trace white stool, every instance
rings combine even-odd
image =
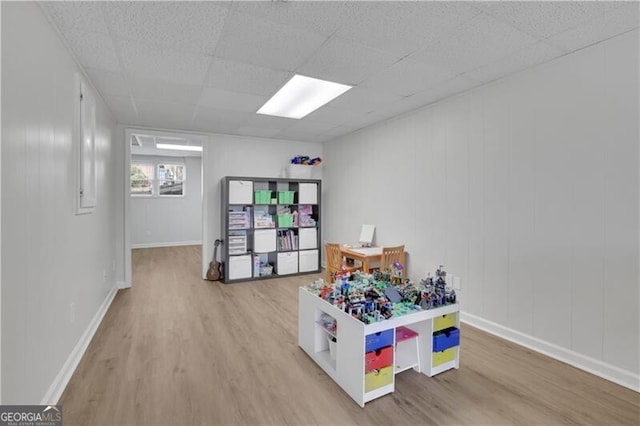
[[[419,373],[421,372],[420,363],[420,334],[407,327],[401,326],[395,329],[395,358],[394,362],[395,366],[394,371],[396,373],[412,368]]]

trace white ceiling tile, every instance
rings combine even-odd
[[[318,143],[322,143],[328,141],[332,139],[330,136],[326,136],[323,134],[319,134],[321,135],[311,136],[307,137],[303,142]]]
[[[174,83],[192,85],[203,85],[211,58],[203,55],[164,50],[140,43],[117,40],[126,72],[134,76],[156,80],[162,80]]]
[[[497,2],[479,2],[475,5],[482,10],[501,21],[509,24],[539,39],[543,39],[567,30],[603,14],[607,11],[620,6],[620,2],[602,1],[521,1],[514,2],[501,1]]]
[[[379,121],[383,121],[397,116],[417,109],[423,106],[423,103],[419,103],[414,99],[404,98],[392,104],[383,106],[372,112],[369,116],[372,123]]]
[[[326,2],[318,1],[263,1],[259,2],[253,1],[241,1],[235,3],[235,7],[238,12],[254,16],[269,21],[280,24],[315,32],[322,35],[328,36],[334,33],[337,29],[353,20],[364,6],[357,2],[337,1]]]
[[[292,75],[292,73],[259,66],[227,59],[217,58],[213,58],[211,66],[209,70],[207,79],[205,85],[225,90],[260,95],[273,95]]]
[[[407,96],[427,89],[452,78],[455,76],[451,71],[420,63],[404,59],[381,71],[363,82],[360,86],[371,88],[381,88],[400,95]]]
[[[457,74],[462,73],[501,59],[538,41],[534,38],[486,15],[480,14],[450,37],[409,56],[410,60],[424,63],[441,68],[445,68]]]
[[[282,130],[294,124],[297,120],[289,118],[272,116],[260,114],[253,113],[248,115],[247,119],[242,123],[247,126],[253,127],[266,128],[277,129]]]
[[[193,122],[193,126],[195,130],[219,133],[231,134],[235,134],[237,128],[242,125],[248,119],[251,114],[243,112],[203,107],[199,106],[196,110]]]
[[[338,126],[334,124],[325,122],[321,122],[313,121],[307,118],[296,121],[284,131],[303,131],[312,134],[319,134],[330,130]]]
[[[129,124],[133,124],[138,123],[138,116],[129,96],[103,95],[102,96],[118,123]]]
[[[304,117],[314,121],[331,123],[335,125],[341,125],[354,119],[362,117],[364,113],[355,109],[340,109],[327,106],[323,106],[310,114],[306,117]]]
[[[129,87],[124,77],[121,73],[88,67],[85,68],[85,69],[90,79],[96,88],[101,94],[105,95],[126,96],[130,95]]]
[[[326,43],[303,65],[296,71],[300,74],[344,84],[355,85],[368,77],[378,69],[389,66],[397,61],[399,57],[356,43],[334,37]]]
[[[638,27],[640,22],[639,15],[639,4],[636,2],[625,2],[622,6],[609,11],[601,16],[564,32],[551,37],[545,41],[559,47],[568,52],[570,52],[628,31]]]
[[[464,74],[462,76],[481,82],[489,82],[532,66],[544,63],[563,54],[563,51],[545,43],[540,42],[519,51],[501,60],[489,64]]]
[[[422,107],[443,99],[466,91],[479,86],[483,84],[463,76],[459,76],[435,87],[408,97],[404,100],[408,105],[411,104],[415,105],[415,109]]]
[[[264,128],[248,126],[240,126],[235,130],[239,134],[257,137],[264,137],[271,138],[275,136],[282,131],[280,129],[268,128]]]
[[[51,1],[42,1],[38,3],[42,8],[52,19],[61,32],[65,32],[72,29],[95,32],[106,34],[109,32],[104,19],[102,2],[73,2]]]
[[[225,109],[243,112],[254,113],[265,103],[268,97],[263,96],[259,96],[241,93],[222,90],[214,88],[208,87],[204,88],[197,105],[210,108]]]
[[[265,67],[289,71],[294,70],[307,60],[316,49],[325,41],[326,37],[310,32],[265,21],[240,13],[232,13],[227,19],[224,31],[215,53],[216,56],[232,59]]]
[[[329,103],[328,106],[340,109],[348,109],[362,112],[363,114],[371,111],[380,106],[390,102],[394,102],[402,98],[402,96],[385,91],[376,89],[377,90],[359,87],[355,87],[350,90]]]
[[[178,84],[138,77],[129,77],[128,82],[131,92],[135,99],[167,101],[176,103],[196,105],[202,91],[202,86]]]
[[[319,134],[318,132],[314,132],[308,131],[303,128],[299,128],[295,129],[286,129],[276,135],[278,139],[290,140],[301,141],[305,141],[311,138],[318,136]]]
[[[109,71],[121,71],[121,67],[116,52],[116,48],[111,37],[106,34],[76,30],[69,30],[63,34],[66,41],[80,63],[86,67],[97,68]]]
[[[312,121],[305,121],[287,128],[277,134],[277,137],[283,139],[296,140],[300,140],[304,141],[327,132],[332,129],[336,128],[337,126],[327,123],[320,123]]]
[[[186,104],[181,104],[170,102],[144,100],[136,99],[136,105],[138,112],[138,117],[143,125],[161,128],[169,128],[187,130],[191,128],[195,106]]]
[[[212,54],[222,31],[228,11],[229,4],[222,2],[174,2],[170,1],[154,2],[112,2],[105,2],[106,15],[116,37],[186,52]]]
[[[444,37],[452,31],[479,14],[479,11],[471,7],[465,2],[364,2],[357,4],[361,7],[358,16],[347,25],[343,26],[336,34],[339,36],[356,40],[363,44],[403,56],[416,50],[422,46],[430,44]]]

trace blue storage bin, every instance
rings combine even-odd
[[[393,345],[394,329],[390,329],[384,331],[372,334],[365,336],[365,352],[375,351],[376,350],[388,346]]]
[[[433,334],[433,352],[439,352],[443,351],[452,347],[458,346],[460,342],[460,333],[458,328],[452,327]]]

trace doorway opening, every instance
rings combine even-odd
[[[143,248],[202,245],[203,183],[203,150],[206,144],[206,136],[200,135],[142,129],[126,129],[125,134],[127,148],[125,171],[125,282],[130,285],[132,277],[131,253],[133,249]]]

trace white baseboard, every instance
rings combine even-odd
[[[124,289],[132,287],[130,282],[122,281],[117,281],[116,284],[116,289]]]
[[[78,365],[96,331],[114,298],[117,292],[117,288],[113,287],[110,291],[94,316],[92,320],[74,348],[41,401],[41,405],[46,405],[57,404],[71,377]]]
[[[484,319],[469,313],[461,312],[460,320],[465,323],[502,338],[553,358],[610,381],[640,393],[640,375],[620,368],[615,366],[562,347]]]
[[[188,241],[184,242],[174,242],[154,243],[150,243],[132,244],[131,249],[143,248],[151,248],[166,247],[183,246],[198,245],[202,245],[202,241]]]

